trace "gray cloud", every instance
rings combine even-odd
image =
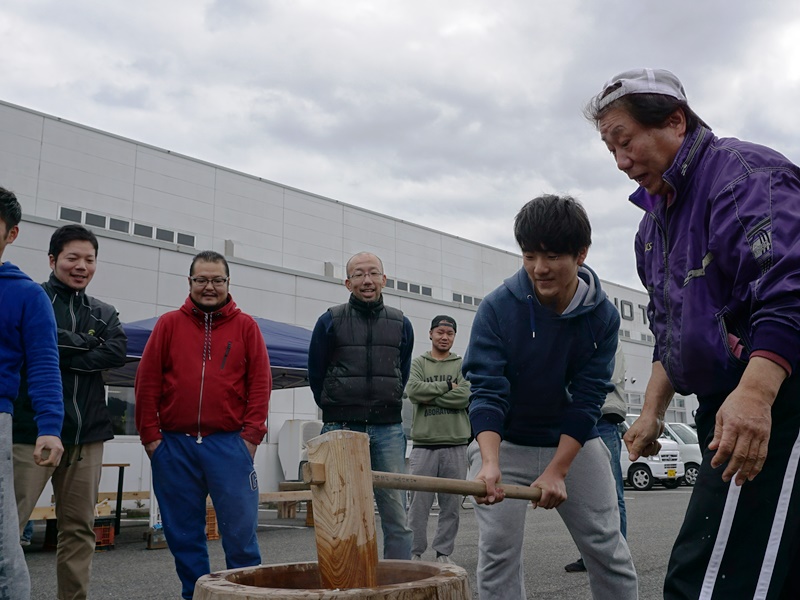
[[[722,135],[732,135],[770,145],[800,161],[800,117],[796,108],[800,82],[800,55],[795,42],[800,24],[800,5],[786,1],[730,5],[720,0],[669,3],[589,2],[532,3],[521,0],[481,1],[269,2],[258,0],[178,0],[168,3],[142,0],[134,5],[88,0],[72,2],[8,0],[3,17],[21,42],[7,46],[0,67],[3,99],[192,156],[515,252],[510,223],[522,203],[542,192],[571,193],[583,201],[593,222],[594,240],[589,262],[605,279],[636,286],[631,244],[641,213],[626,200],[636,186],[618,172],[593,127],[581,117],[582,106],[612,74],[634,66],[661,66],[673,70],[683,80],[693,107]]]

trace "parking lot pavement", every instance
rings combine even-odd
[[[90,595],[91,600],[178,599],[180,588],[169,550],[147,550],[143,537],[147,529],[146,521],[123,521],[123,527],[113,550],[95,553]],[[628,514],[629,542],[640,579],[640,599],[645,600],[661,598],[663,580],[671,547],[681,524],[690,493],[689,487],[669,491],[658,486],[647,492],[625,491]],[[529,510],[526,526],[524,557],[528,598],[579,600],[591,598],[586,573],[565,573],[563,566],[579,558],[574,544],[556,511]],[[274,511],[262,511],[258,535],[264,564],[303,562],[316,559],[314,531],[304,526],[304,512],[292,520],[277,520]],[[55,552],[41,550],[44,530],[37,527],[32,546],[25,550],[31,575],[33,600],[49,600],[56,597]],[[451,558],[469,573],[475,599],[475,576],[478,542],[477,527],[472,509],[464,509],[455,552]],[[210,541],[209,547],[212,569],[221,570],[226,567],[220,541]],[[432,539],[436,523],[436,511],[429,520],[429,539]],[[433,559],[430,549],[424,558]],[[380,525],[376,528],[380,539]]]

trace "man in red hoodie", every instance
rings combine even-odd
[[[136,424],[142,443],[151,460],[153,488],[160,507],[166,539],[173,555],[185,600],[192,598],[196,579],[211,572],[205,535],[206,497],[210,495],[215,508],[228,568],[255,566],[261,562],[256,534],[258,510],[258,487],[253,460],[258,445],[265,435],[269,399],[272,385],[269,360],[264,339],[254,319],[237,308],[229,292],[229,265],[223,256],[211,250],[196,255],[189,270],[189,297],[180,309],[164,314],[156,324],[143,353],[135,382]]]

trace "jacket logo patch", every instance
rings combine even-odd
[[[689,270],[684,280],[683,285],[686,286],[689,282],[691,280],[695,278],[705,276],[706,272],[706,268],[714,259],[713,255],[710,251],[703,257],[700,268]]]
[[[653,247],[653,243],[651,242],[646,242],[645,247],[645,252],[647,252],[652,251]]]
[[[250,487],[251,491],[253,491],[258,490],[258,486],[257,475],[255,470],[254,470],[250,473],[249,478]]]
[[[747,240],[754,258],[755,258],[763,275],[772,265],[772,253],[771,222],[768,216],[757,224],[751,231],[747,233]]]

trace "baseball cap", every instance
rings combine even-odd
[[[457,328],[456,321],[452,317],[445,315],[439,315],[432,320],[430,329],[432,330],[440,326],[452,327],[457,332]]]
[[[623,72],[613,77],[604,84],[603,88],[596,101],[596,110],[601,110],[606,106],[625,95],[634,94],[660,94],[673,97],[683,102],[687,102],[686,94],[681,83],[675,75],[668,70],[660,69],[640,68]]]

